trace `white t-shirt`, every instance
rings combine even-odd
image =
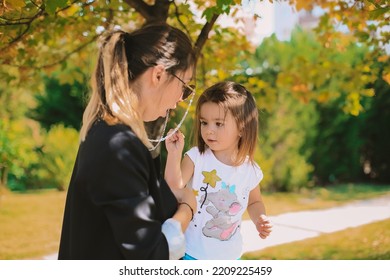
[[[218,160],[209,148],[201,155],[197,147],[194,147],[186,153],[194,163],[194,175],[187,186],[192,188],[196,196],[197,202],[197,210],[190,224],[185,233],[186,239],[186,253],[196,259],[230,259],[232,260],[240,258],[242,250],[242,237],[240,232],[242,216],[246,209],[248,204],[249,192],[259,184],[263,177],[263,173],[257,164],[252,164],[247,161],[239,166],[230,166],[223,163]]]

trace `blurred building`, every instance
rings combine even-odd
[[[286,41],[290,40],[293,29],[299,26],[303,29],[311,29],[317,26],[319,19],[318,11],[315,10],[311,12],[305,11],[297,12],[292,6],[285,2],[275,2],[272,4],[268,2],[261,2],[256,11],[260,17],[255,24],[256,26],[252,35],[251,41],[258,45],[264,38],[274,34],[280,41]],[[264,29],[264,25],[270,26]]]
[[[290,40],[291,34],[293,30],[297,25],[304,29],[312,29],[318,24],[320,11],[315,9],[311,12],[303,11],[298,12],[286,2],[274,2],[273,4],[267,1],[264,2],[250,1],[252,5],[244,8],[242,12],[236,14],[234,19],[224,16],[219,19],[219,23],[224,26],[234,26],[244,33],[251,42],[256,45],[260,44],[264,38],[275,34],[278,39],[282,41]]]

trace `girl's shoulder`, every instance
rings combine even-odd
[[[196,146],[194,146],[185,153],[194,163],[204,162],[207,159],[209,161],[213,159],[213,155],[210,149],[206,149],[203,153],[200,152],[198,147]]]

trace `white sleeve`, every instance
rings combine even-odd
[[[165,221],[162,225],[162,232],[165,236],[167,240],[169,249],[169,259],[172,260],[177,260],[183,257],[184,256],[186,247],[185,242],[185,237],[181,229],[181,223],[176,220],[172,218],[170,218]]]
[[[200,155],[199,151],[197,147],[194,147],[192,148],[184,154],[188,156],[189,156],[189,157],[195,165],[198,156]]]

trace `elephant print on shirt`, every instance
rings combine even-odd
[[[233,222],[231,217],[234,216],[243,208],[239,202],[235,193],[235,186],[230,186],[222,182],[222,188],[217,192],[207,194],[207,196],[202,195],[201,201],[204,201],[204,205],[208,205],[206,211],[212,215],[212,219],[208,220],[202,230],[203,234],[208,237],[215,238],[222,241],[229,240],[235,233],[240,223],[240,220]],[[210,203],[213,205],[209,205]]]

